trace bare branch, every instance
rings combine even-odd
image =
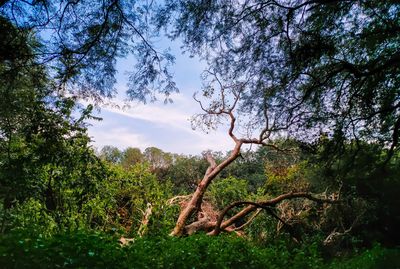
[[[180,196],[176,196],[168,200],[167,199],[167,204],[171,205],[182,202],[183,201],[187,200],[191,198],[191,195],[178,195]]]
[[[241,230],[245,227],[249,225],[259,214],[262,210],[262,208],[258,208],[254,214],[247,220],[247,222],[240,226],[233,229],[233,231]]]
[[[201,109],[205,112],[208,113],[208,110],[206,109],[205,108],[200,100],[197,99],[196,94],[195,92],[193,95],[193,99],[199,104]]]
[[[151,203],[147,203],[147,207],[146,209],[143,213],[143,215],[140,226],[137,233],[141,237],[145,234],[148,228],[148,224],[150,219],[150,217],[152,214],[152,207]]]
[[[224,209],[220,215],[218,219],[214,231],[211,233],[214,235],[218,235],[220,232],[222,227],[221,226],[223,219],[227,212],[236,207],[243,205],[249,205],[252,207],[247,207],[233,217],[235,220],[239,219],[238,214],[240,218],[245,216],[253,211],[257,208],[262,208],[268,210],[275,206],[279,203],[284,200],[299,198],[304,198],[320,203],[339,203],[339,200],[325,199],[316,197],[314,194],[306,192],[299,192],[295,193],[291,192],[289,193],[283,194],[275,198],[265,201],[261,202],[241,201],[235,202],[231,204]],[[227,223],[233,223],[234,221],[228,219]],[[279,220],[284,223],[284,221],[280,219]]]
[[[208,169],[206,171],[205,175],[208,175],[209,174],[215,169],[217,165],[213,156],[212,155],[212,154],[209,150],[205,155],[206,160],[208,161],[209,165]]]

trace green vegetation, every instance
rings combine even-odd
[[[397,203],[400,192],[400,152],[399,5],[394,1],[186,1],[168,0],[161,6],[132,1],[66,1],[5,1],[0,1],[0,268],[385,268],[400,268],[400,208]],[[173,60],[172,55],[157,52],[144,33],[159,34],[164,28],[171,38],[182,38],[186,51],[207,58],[208,67],[204,76],[203,100],[196,99],[205,113],[192,117],[194,127],[214,128],[227,117],[231,126],[228,135],[236,145],[230,152],[204,152],[202,156],[188,156],[165,152],[157,147],[120,149],[107,145],[98,152],[91,147],[87,129],[87,120],[96,119],[92,114],[95,104],[113,93],[116,58],[132,52],[138,56],[128,93],[131,99],[154,99],[156,93],[164,93],[168,102],[170,93],[177,90],[167,67]],[[259,145],[251,151],[243,152],[242,145]],[[80,100],[89,98],[94,105],[81,106]],[[238,133],[249,134],[239,138]]]
[[[16,202],[6,210],[2,209],[3,233],[0,240],[0,263],[5,268],[217,268],[318,268],[398,268],[400,250],[394,246],[398,243],[395,232],[396,218],[389,218],[397,212],[396,204],[390,202],[396,199],[389,196],[381,197],[377,193],[395,193],[399,185],[396,176],[399,165],[393,160],[392,170],[386,170],[395,178],[388,177],[387,184],[373,185],[375,175],[357,178],[352,171],[359,166],[346,167],[347,171],[335,162],[327,166],[313,154],[306,160],[298,160],[297,164],[282,166],[282,162],[269,161],[265,168],[265,185],[261,187],[250,186],[248,181],[240,179],[243,175],[232,173],[230,177],[217,179],[206,194],[206,200],[218,210],[222,210],[226,205],[239,200],[262,200],[288,190],[309,188],[317,190],[329,185],[332,189],[337,182],[329,176],[344,173],[349,176],[341,183],[341,195],[346,204],[335,207],[314,206],[303,201],[289,201],[278,208],[279,217],[287,217],[288,212],[294,211],[301,214],[287,219],[301,233],[303,242],[299,244],[293,241],[288,233],[277,230],[278,221],[262,211],[244,231],[244,236],[225,234],[215,237],[202,234],[185,237],[167,237],[174,224],[179,207],[167,203],[174,195],[174,178],[158,177],[150,171],[151,164],[136,162],[127,169],[122,160],[119,165],[97,159],[106,173],[97,179],[95,191],[85,193],[81,188],[71,188],[66,184],[58,188],[57,199],[65,202],[52,209],[47,208],[45,197],[35,196]],[[333,245],[323,244],[324,239],[340,222],[347,229],[359,217],[350,233],[343,234],[342,238]],[[365,155],[360,155],[358,166],[370,164],[370,159],[377,154],[366,144]],[[145,228],[141,226],[148,203],[152,205],[152,214]],[[121,236],[134,238],[134,242],[122,247],[118,241]],[[84,192],[86,198],[80,207],[78,197]],[[180,194],[189,193],[192,187],[188,185]],[[175,167],[172,163],[165,174]],[[184,179],[176,178],[179,186]],[[244,220],[234,225],[244,225]],[[365,186],[373,188],[373,192]],[[315,182],[315,178],[322,179]]]
[[[1,249],[0,264],[5,268],[244,268],[367,268],[398,268],[400,249],[386,249],[378,245],[369,250],[360,250],[357,256],[348,256],[340,260],[324,261],[322,254],[316,244],[304,246],[293,246],[282,241],[269,246],[261,247],[236,236],[229,236],[211,237],[204,235],[196,235],[184,238],[162,237],[153,237],[139,238],[129,245],[122,247],[117,244],[117,238],[113,235],[90,232],[78,232],[61,235],[57,235],[49,239],[25,237],[21,235],[9,235],[1,239]]]

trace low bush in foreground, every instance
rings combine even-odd
[[[398,268],[400,249],[386,249],[379,246],[364,251],[353,257],[328,261],[323,260],[316,244],[304,245],[300,247],[294,247],[282,242],[278,242],[266,247],[261,247],[236,236],[227,236],[211,237],[204,235],[197,235],[183,238],[167,237],[151,237],[135,239],[129,246],[121,247],[118,243],[118,238],[112,235],[96,233],[77,232],[45,238],[41,237],[31,238],[18,234],[2,236],[0,240],[0,268],[7,268],[364,268]]]

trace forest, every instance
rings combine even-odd
[[[135,0],[0,0],[0,268],[372,268],[400,268],[400,150],[400,2],[396,0]],[[161,100],[173,107],[174,96],[180,95],[173,70],[176,55],[157,46],[157,40],[181,42],[181,51],[202,61],[206,65],[201,77],[203,87],[192,97],[201,112],[191,117],[192,128],[206,133],[222,127],[233,147],[225,152],[206,148],[194,155],[165,151],[155,146],[122,148],[112,145],[96,148],[88,131],[91,122],[103,120],[95,113],[121,93],[117,86],[117,60],[134,56],[125,93],[127,102],[137,101],[147,104]]]

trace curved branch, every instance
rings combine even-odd
[[[299,198],[304,198],[320,203],[339,203],[339,200],[326,199],[315,197],[313,194],[305,192],[299,192],[295,193],[291,192],[289,193],[283,194],[275,198],[271,199],[267,201],[260,202],[242,201],[235,202],[226,207],[222,212],[218,218],[215,228],[210,234],[214,235],[218,235],[222,229],[233,223],[232,219],[236,220],[240,218],[245,216],[253,211],[257,208],[262,208],[268,211],[273,207],[279,203],[284,200]],[[242,205],[250,205],[250,207],[247,207],[227,221],[221,226],[223,219],[229,210]],[[278,220],[285,224],[285,222],[277,216],[276,217]]]
[[[181,212],[179,216],[174,229],[170,235],[175,236],[181,235],[184,231],[185,226],[187,219],[195,213],[201,206],[204,194],[208,186],[211,182],[220,172],[237,158],[240,154],[240,150],[242,143],[237,142],[234,149],[228,158],[221,163],[217,165],[212,169],[210,169],[215,163],[215,161],[210,163],[211,165],[204,175],[202,181],[198,185],[193,195],[188,204]]]
[[[262,210],[262,208],[258,208],[256,212],[251,216],[247,222],[240,226],[233,229],[233,231],[237,231],[242,229],[250,224],[259,214]]]
[[[211,173],[216,167],[217,165],[213,156],[212,155],[212,154],[209,150],[205,155],[205,157],[207,161],[209,164],[209,166],[207,170],[206,171],[205,175],[207,175]]]

